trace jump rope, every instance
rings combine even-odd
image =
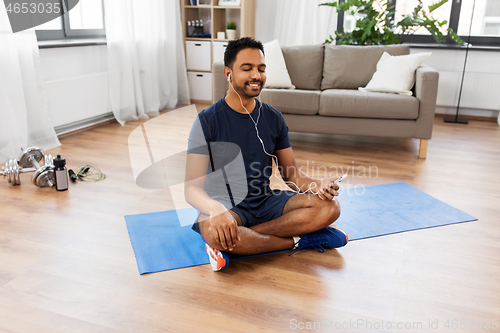
[[[231,74],[229,74],[227,79],[231,87],[238,97],[239,97],[240,103],[243,108],[249,116],[255,126],[257,138],[258,138],[262,146],[264,153],[269,156],[273,158],[276,164],[276,168],[274,174],[278,179],[277,173],[279,164],[278,163],[278,159],[276,155],[268,153],[265,148],[265,146],[259,134],[258,125],[261,113],[262,103],[260,100],[257,118],[257,120],[253,119],[250,113],[242,103],[242,98],[234,88],[231,82]],[[305,194],[310,191],[312,194],[318,194],[320,190],[314,191],[318,186],[315,182],[310,182],[308,190],[301,192],[299,186],[293,182],[284,180],[285,184],[289,185],[293,185],[300,190],[296,190],[289,186],[293,192],[300,194]],[[337,181],[340,181],[344,177],[340,177]]]

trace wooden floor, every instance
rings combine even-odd
[[[129,158],[128,135],[145,121],[129,122],[123,127],[116,123],[110,123],[61,137],[62,146],[45,153],[64,155],[71,169],[86,164],[97,165],[107,176],[106,180],[92,184],[71,184],[67,192],[58,192],[50,188],[38,188],[29,183],[29,174],[22,175],[22,185],[15,188],[0,178],[0,332],[72,332],[258,332],[313,331],[371,332],[422,332],[481,331],[466,329],[490,325],[488,332],[500,330],[500,129],[496,123],[472,121],[467,125],[443,123],[442,118],[436,118],[426,160],[417,160],[418,140],[290,134],[298,163],[317,176],[324,176],[327,167],[350,168],[348,187],[372,185],[403,181],[478,218],[478,221],[355,241],[340,249],[321,254],[313,250],[299,251],[291,257],[284,253],[232,261],[228,269],[215,274],[207,265],[139,276],[123,215],[160,211],[173,208],[169,191],[140,188],[136,185]],[[190,128],[189,121],[183,120],[176,125],[184,131]]]

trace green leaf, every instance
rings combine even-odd
[[[465,42],[450,28],[447,29],[448,33],[455,42],[463,46],[465,45]]]
[[[338,6],[337,2],[327,2],[329,3],[324,3],[318,5],[320,6],[327,6],[336,7]]]
[[[429,12],[430,13],[432,12],[443,5],[449,1],[447,0],[443,0],[439,1],[439,2],[432,5],[428,6]]]

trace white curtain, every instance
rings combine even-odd
[[[337,15],[335,8],[327,6],[320,6],[318,5],[329,1],[324,0],[276,0],[276,17],[274,31],[274,38],[279,40],[281,46],[312,45],[317,44],[321,44],[327,39],[330,34],[334,37],[337,23]]]
[[[123,125],[126,121],[158,115],[160,110],[167,108],[173,108],[178,104],[190,104],[189,98],[180,15],[180,4],[178,0],[105,0],[105,16],[108,53],[109,87],[111,106],[117,121]]]
[[[26,148],[30,146],[37,146],[45,150],[59,146],[60,144],[50,119],[48,104],[41,76],[41,64],[35,31],[24,31],[13,34],[3,1],[0,5],[0,164],[11,158],[17,158],[22,148]]]

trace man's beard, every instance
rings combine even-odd
[[[260,95],[261,91],[263,88],[263,82],[260,80],[255,80],[251,81],[246,81],[243,87],[237,86],[237,90],[242,94],[247,97],[255,97],[259,95]],[[259,84],[259,85],[258,89],[254,89],[250,87],[250,84],[255,84],[255,83]]]

